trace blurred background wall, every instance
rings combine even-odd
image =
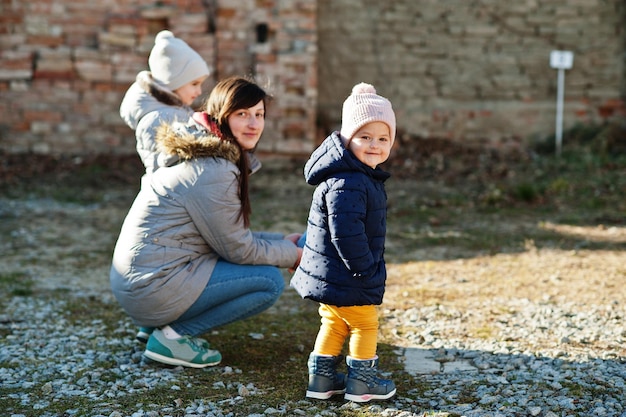
[[[306,154],[332,130],[339,127],[342,103],[356,82],[369,82],[394,103],[400,134],[468,141],[533,140],[554,134],[557,72],[548,65],[551,50],[565,50],[574,52],[574,66],[565,73],[564,127],[588,123],[605,123],[624,116],[625,74],[624,0],[523,0],[512,2],[493,0],[320,0],[316,1],[298,0],[111,0],[96,2],[88,0],[0,0],[0,150],[11,153],[74,154],[134,154],[135,136],[118,115],[119,102],[139,71],[147,69],[147,59],[156,32],[167,28],[186,41],[202,55],[214,70],[206,86],[208,91],[217,80],[229,75],[252,75],[275,96],[259,150],[285,154]]]

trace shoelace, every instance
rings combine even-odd
[[[183,336],[183,337],[186,341],[186,343],[190,345],[194,351],[199,352],[203,352],[207,350],[202,346],[202,342],[196,338],[195,338],[188,336]]]

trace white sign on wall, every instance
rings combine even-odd
[[[573,65],[574,54],[570,51],[565,51],[555,50],[550,53],[550,64],[552,68],[557,69],[571,69]]]

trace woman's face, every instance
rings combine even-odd
[[[230,129],[235,138],[243,150],[251,150],[255,148],[259,140],[264,129],[265,117],[265,110],[264,103],[261,99],[255,106],[245,109],[240,109],[233,112],[227,119]]]
[[[174,90],[174,93],[180,98],[184,105],[190,106],[202,93],[202,83],[206,80],[207,76],[203,76]]]

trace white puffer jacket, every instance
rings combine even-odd
[[[175,164],[178,158],[159,158],[155,140],[156,130],[163,123],[171,124],[177,121],[184,122],[193,114],[193,108],[183,105],[182,101],[172,92],[160,84],[154,79],[149,71],[142,71],[137,75],[136,80],[127,91],[120,105],[120,115],[127,125],[135,131],[137,152],[146,169],[146,176],[150,175],[160,167]],[[147,181],[145,176],[141,183]]]

